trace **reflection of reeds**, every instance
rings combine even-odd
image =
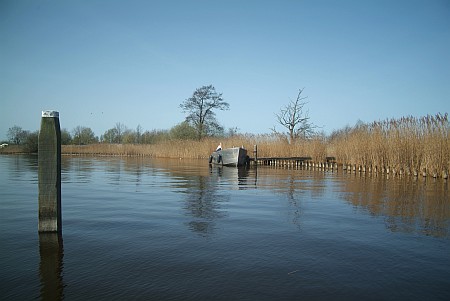
[[[411,232],[415,232],[438,237],[448,237],[449,233],[447,224],[450,216],[450,205],[447,200],[448,196],[446,186],[437,181],[426,181],[415,178],[412,179],[408,178],[397,181],[389,181],[374,177],[353,177],[348,181],[343,181],[344,185],[341,189],[346,196],[345,197],[352,205],[366,209],[374,216],[385,216],[386,225],[391,231]]]
[[[302,156],[311,157],[314,162],[323,162],[327,156],[334,156],[339,163],[349,164],[359,166],[368,171],[381,171],[399,174],[429,175],[439,177],[447,177],[450,167],[450,148],[448,114],[438,114],[434,116],[429,115],[421,118],[407,117],[376,122],[369,124],[362,124],[333,133],[330,138],[320,137],[288,143],[286,138],[270,135],[240,135],[227,138],[208,138],[201,141],[185,140],[167,140],[152,144],[98,144],[82,146],[64,145],[61,152],[68,154],[108,155],[127,156],[144,156],[164,158],[207,158],[221,141],[224,148],[235,146],[244,146],[252,157],[253,145],[258,145],[258,157],[295,157]]]

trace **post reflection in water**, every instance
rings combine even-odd
[[[44,232],[39,234],[39,240],[40,262],[39,268],[41,288],[40,289],[40,294],[41,300],[63,300],[64,296],[64,284],[62,275],[63,269],[63,243],[62,236],[60,233]]]
[[[292,208],[292,215],[291,219],[293,224],[297,226],[300,230],[301,228],[301,215],[303,215],[301,194],[297,193],[298,191],[296,178],[292,175],[291,174],[288,178],[288,187],[286,193],[287,199]]]

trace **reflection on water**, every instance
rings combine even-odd
[[[299,182],[298,184],[298,180],[292,173],[287,179],[287,188],[285,193],[288,201],[291,206],[292,223],[296,225],[300,228],[301,226],[302,204],[302,195],[296,192],[299,191],[304,191],[305,187],[304,188],[305,182]],[[300,187],[297,185],[300,184]]]
[[[415,233],[440,237],[450,237],[450,199],[448,193],[448,181],[440,179],[406,177],[398,178],[390,178],[382,175],[334,173],[319,171],[291,170],[274,167],[260,167],[255,173],[260,175],[262,179],[256,181],[258,189],[270,189],[280,194],[285,195],[292,207],[293,223],[298,224],[302,210],[302,193],[309,191],[313,197],[319,199],[324,197],[327,188],[331,187],[342,194],[344,199],[357,208],[364,210],[375,216],[383,216],[388,229],[395,232]]]
[[[56,233],[39,233],[39,246],[40,260],[39,269],[41,285],[40,294],[42,300],[63,300],[64,294],[64,284],[62,275],[63,271],[63,243],[61,234]]]
[[[9,166],[2,167],[3,169],[8,171],[8,176],[12,180],[24,180],[29,181],[27,180],[37,181],[37,173],[38,167],[37,160],[37,156],[11,156],[7,162]]]
[[[365,209],[373,215],[385,217],[386,226],[392,231],[408,232],[413,232],[440,237],[449,237],[450,209],[450,203],[448,193],[448,185],[447,181],[433,179],[415,178],[410,177],[395,179],[389,179],[385,177],[367,177],[351,176],[343,180],[340,189],[344,194],[346,199],[354,206]]]
[[[232,189],[247,189],[256,188],[257,182],[257,169],[253,170],[247,167],[230,168],[228,167],[210,165],[209,168],[210,172],[210,176],[215,177],[218,184],[223,184],[227,185]]]
[[[447,182],[442,180],[386,177],[267,167],[237,168],[209,166],[202,160],[157,160],[146,158],[109,158],[63,157],[62,191],[64,248],[61,235],[45,233],[37,234],[37,161],[35,157],[0,157],[0,167],[7,173],[0,173],[0,187],[4,197],[0,201],[0,237],[2,265],[0,295],[12,300],[40,298],[44,300],[95,299],[246,300],[349,299],[447,299],[450,295],[450,259],[448,253],[450,238],[450,205]],[[27,239],[17,239],[18,235]]]
[[[184,209],[186,210],[186,214],[193,219],[188,224],[189,229],[205,236],[213,234],[215,226],[215,221],[226,216],[226,213],[221,210],[220,204],[225,202],[229,199],[229,195],[223,193],[215,187],[215,182],[211,177],[201,176],[195,176],[186,181],[179,187],[184,188],[180,191],[185,197],[185,202]]]
[[[302,195],[309,191],[314,198],[321,198],[330,185],[355,207],[364,210],[375,216],[384,216],[387,228],[392,231],[409,233],[414,232],[441,237],[449,237],[450,203],[448,193],[448,182],[441,179],[419,178],[407,177],[390,179],[383,175],[373,175],[369,174],[360,176],[352,174],[328,173],[317,171],[304,171],[270,167],[248,168],[231,168],[216,166],[206,166],[203,161],[193,160],[150,160],[138,157],[126,158],[110,158],[62,157],[62,181],[83,184],[94,182],[100,179],[110,185],[121,185],[133,183],[138,191],[145,189],[145,178],[155,176],[167,176],[174,179],[165,183],[174,187],[185,196],[185,213],[193,218],[188,224],[190,229],[204,235],[214,232],[215,220],[228,215],[219,205],[228,201],[229,195],[221,187],[233,190],[258,189],[268,189],[278,194],[285,195],[292,208],[292,223],[299,225],[302,208]],[[23,180],[27,178],[36,183],[37,161],[35,156],[15,156],[9,163],[9,176],[14,180]]]
[[[396,232],[414,232],[441,237],[449,237],[450,203],[448,193],[448,182],[440,179],[404,177],[390,179],[383,175],[358,175],[313,171],[291,170],[273,167],[245,168],[232,168],[216,166],[209,166],[198,160],[151,160],[139,157],[123,158],[62,157],[62,182],[89,183],[100,179],[110,185],[121,185],[133,183],[136,187],[135,192],[145,189],[146,177],[159,176],[173,178],[173,181],[165,181],[165,185],[172,186],[185,196],[185,213],[193,218],[188,224],[190,229],[204,235],[214,232],[215,220],[228,215],[219,205],[228,201],[229,195],[221,187],[233,190],[260,189],[268,189],[285,196],[292,208],[292,223],[299,225],[302,208],[302,195],[309,191],[314,198],[322,198],[328,186],[341,193],[346,200],[354,206],[366,211],[375,216],[384,216],[387,228]],[[35,156],[18,156],[9,161],[10,178],[19,179],[37,172],[37,161]],[[38,181],[34,175],[32,181]]]

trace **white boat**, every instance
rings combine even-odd
[[[250,160],[249,156],[247,154],[247,150],[241,147],[234,147],[220,150],[213,152],[209,158],[209,164],[216,164],[226,166],[243,166],[249,164]]]

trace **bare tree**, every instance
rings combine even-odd
[[[135,143],[136,143],[140,144],[142,139],[141,139],[143,131],[143,129],[139,123],[138,126],[136,128],[136,133],[135,131],[136,139]]]
[[[289,138],[289,142],[292,143],[295,139],[300,138],[308,138],[313,135],[317,127],[310,121],[309,112],[304,110],[304,106],[308,103],[304,101],[307,97],[302,97],[303,88],[299,90],[296,100],[291,100],[288,105],[285,106],[280,109],[280,113],[276,114],[277,122],[288,130],[287,134]],[[271,130],[276,134],[283,134],[276,131],[275,127]]]
[[[23,143],[26,139],[29,133],[27,132],[29,131],[24,130],[19,126],[16,125],[8,129],[8,131],[7,135],[10,142],[18,145]]]
[[[127,129],[125,125],[119,122],[117,122],[114,128],[116,130],[117,138],[117,143],[121,144],[123,139],[124,133]]]
[[[223,100],[222,93],[217,93],[215,89],[212,85],[204,86],[195,90],[192,96],[184,101],[180,106],[183,112],[188,113],[186,120],[190,124],[195,127],[197,133],[197,137],[199,140],[203,137],[211,133],[211,134],[221,130],[222,128],[218,123],[216,119],[214,110],[225,110],[229,109],[229,104]]]

